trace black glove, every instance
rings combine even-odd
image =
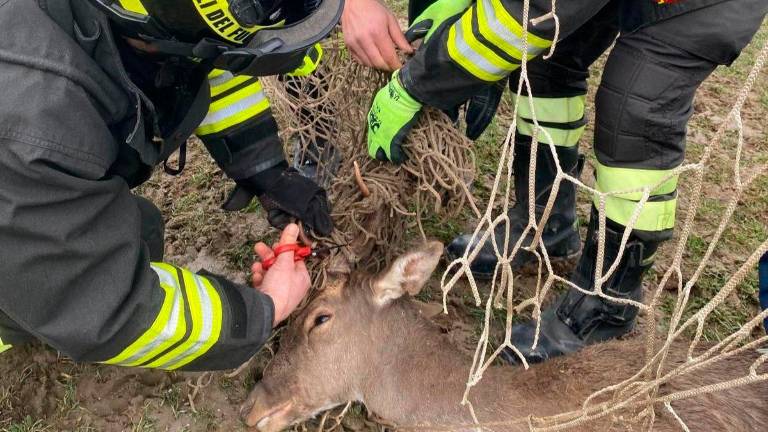
[[[479,138],[491,122],[496,113],[508,79],[503,79],[486,87],[480,92],[471,97],[466,105],[466,114],[465,118],[467,123],[466,136],[473,141]]]
[[[459,124],[459,115],[462,108],[465,110],[465,118],[467,126],[466,131],[466,136],[473,141],[479,138],[481,134],[485,131],[495,115],[503,95],[507,80],[503,79],[504,80],[488,85],[463,104],[457,106],[450,110],[442,110],[458,128]]]
[[[304,225],[322,236],[328,236],[333,230],[333,223],[330,213],[330,209],[325,190],[319,186],[313,181],[303,176],[296,170],[288,167],[287,163],[283,162],[277,166],[261,172],[249,178],[236,181],[237,185],[223,206],[225,210],[232,211],[242,210],[250,203],[254,196],[258,198],[267,213],[267,219],[272,226],[281,229],[296,219],[302,221]]]

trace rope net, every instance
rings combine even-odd
[[[475,158],[470,141],[452,125],[447,116],[436,110],[426,110],[407,140],[409,159],[401,165],[383,164],[370,158],[367,153],[366,134],[367,113],[376,90],[386,83],[389,76],[354,63],[343,48],[340,35],[335,35],[326,43],[322,64],[311,77],[269,80],[267,87],[280,120],[296,165],[317,164],[318,176],[329,193],[336,229],[328,241],[349,246],[342,251],[347,261],[372,271],[379,269],[402,251],[408,236],[417,232],[426,240],[421,222],[426,211],[445,219],[454,217],[468,206],[478,218],[481,214],[468,188],[475,176]],[[323,149],[313,147],[315,142],[327,142]]]
[[[665,391],[664,384],[719,362],[751,352],[768,343],[768,336],[756,336],[768,311],[754,315],[736,331],[714,344],[702,340],[713,313],[755,269],[761,255],[768,251],[768,238],[749,254],[712,297],[690,314],[692,291],[706,269],[749,185],[768,172],[767,166],[747,170],[743,165],[744,134],[741,110],[768,56],[768,43],[761,50],[728,115],[696,161],[684,163],[657,184],[640,188],[604,193],[563,171],[556,161],[558,173],[544,211],[537,221],[535,209],[536,150],[542,144],[558,161],[554,145],[539,143],[538,133],[549,133],[539,126],[532,100],[519,95],[533,94],[527,73],[527,61],[523,59],[510,125],[500,150],[495,178],[485,210],[479,210],[468,187],[476,176],[473,146],[442,112],[427,110],[405,144],[410,159],[400,167],[370,160],[365,142],[366,115],[374,94],[390,77],[353,63],[337,35],[328,42],[321,68],[311,77],[269,81],[271,98],[296,158],[317,159],[333,205],[337,229],[329,241],[350,246],[342,252],[346,260],[368,270],[379,269],[402,250],[413,231],[426,238],[420,220],[430,212],[451,219],[468,206],[479,220],[473,234],[475,246],[450,264],[440,280],[446,314],[448,293],[459,284],[468,283],[477,306],[486,308],[482,331],[476,348],[463,402],[474,414],[469,395],[505,347],[515,351],[527,369],[528,365],[512,343],[511,325],[519,314],[537,319],[537,342],[543,304],[557,285],[639,308],[645,320],[645,364],[628,379],[605,388],[587,398],[580,409],[545,418],[519,417],[500,422],[469,425],[478,428],[526,423],[534,431],[556,431],[583,427],[606,419],[639,426],[642,430],[652,430],[658,409],[666,410],[679,424],[681,430],[689,430],[672,406],[671,402],[768,380],[768,371],[763,370],[768,354],[762,352],[740,377],[681,390]],[[678,220],[678,242],[663,246],[674,251],[669,261],[655,265],[662,278],[651,287],[645,303],[610,296],[601,288],[617,269],[633,227],[653,191],[677,174],[686,187],[687,200],[681,210],[686,215]],[[541,229],[549,218],[559,187],[569,181],[581,190],[598,197],[599,225],[596,282],[592,290],[584,290],[556,271],[542,240]],[[701,206],[706,175],[717,155],[724,154],[732,162],[728,203],[693,274],[684,276],[684,254]],[[496,227],[511,227],[507,211],[514,202],[513,165],[517,111],[520,103],[526,103],[536,126],[530,153],[528,223],[517,244],[497,244],[493,234]],[[603,266],[606,230],[605,204],[607,197],[639,192],[643,194],[623,235],[617,260]],[[480,289],[469,267],[487,239],[492,239],[499,260],[490,286]],[[539,260],[534,291],[521,298],[515,287],[517,274],[510,263],[524,250]],[[493,348],[490,336],[494,309],[506,309],[504,342]],[[665,330],[658,330],[663,292],[674,286],[675,301]],[[554,0],[550,14],[528,20],[528,0],[524,2],[523,21],[524,47],[526,53],[528,23],[557,18]],[[330,143],[336,154],[316,158],[308,145],[319,138]],[[683,361],[672,361],[671,347],[686,347]],[[734,125],[737,145],[727,147],[723,143]],[[326,268],[317,269],[324,278]]]

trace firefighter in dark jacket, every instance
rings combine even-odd
[[[255,0],[0,0],[0,87],[0,294],[0,350],[35,337],[78,361],[167,369],[205,370],[237,367],[263,345],[273,326],[295,308],[310,285],[306,268],[284,253],[266,275],[258,263],[254,265],[254,289],[211,274],[199,274],[163,261],[163,224],[159,209],[130,190],[148,179],[153,168],[181,148],[192,132],[198,135],[223,171],[238,184],[225,208],[239,209],[258,196],[272,224],[280,228],[297,219],[321,235],[333,230],[325,191],[287,166],[270,107],[257,76],[308,72],[318,58],[317,43],[329,33],[339,19],[343,0],[303,1]],[[295,243],[299,227],[290,223],[283,233],[282,242]],[[272,251],[261,243],[255,251],[267,259]]]
[[[426,39],[417,52],[376,96],[369,114],[368,147],[371,157],[400,163],[406,156],[400,145],[424,104],[451,112],[468,100],[466,115],[468,136],[477,137],[492,118],[507,79],[516,94],[521,58],[529,56],[528,73],[533,93],[532,102],[539,125],[535,188],[536,215],[541,216],[557,173],[548,143],[555,146],[561,170],[578,178],[583,162],[577,146],[586,124],[585,99],[589,66],[613,43],[596,97],[595,147],[596,188],[603,193],[658,185],[641,211],[615,273],[601,286],[604,292],[614,297],[642,300],[642,277],[651,266],[659,244],[672,236],[677,203],[677,178],[670,173],[684,161],[686,129],[696,89],[717,66],[730,64],[757,31],[768,8],[767,0],[683,0],[677,1],[633,0],[558,2],[559,38],[554,54],[547,61],[539,57],[548,52],[555,36],[555,22],[552,18],[529,26],[527,46],[522,42],[523,2],[519,0],[439,0],[412,2],[413,22],[408,34]],[[543,312],[538,348],[531,350],[536,328],[534,321],[513,326],[513,341],[530,363],[579,350],[585,345],[624,335],[633,328],[638,309],[570,289]],[[580,256],[570,280],[587,291],[594,287],[597,252],[597,198],[583,246],[579,235],[576,211],[576,191],[572,182],[561,182],[551,215],[543,229],[542,238],[551,259]],[[528,222],[528,165],[534,128],[528,97],[525,92],[517,113],[514,176],[516,203],[510,210],[510,245],[517,244]],[[621,238],[642,193],[608,196],[605,205],[607,224],[603,269],[608,268],[618,256]],[[498,262],[490,239],[471,265],[474,276],[490,278]],[[446,248],[450,259],[460,257],[471,244],[472,235],[461,235]],[[545,16],[552,6],[551,0],[531,0],[528,19]],[[522,252],[512,265],[521,266],[534,262],[534,254]],[[501,225],[495,233],[497,244],[504,245],[505,228]],[[518,358],[509,350],[503,356],[514,363]]]

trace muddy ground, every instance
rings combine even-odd
[[[22,432],[70,430],[75,431],[197,431],[244,430],[237,416],[238,408],[269,359],[280,335],[279,331],[253,361],[251,367],[233,378],[222,372],[207,374],[170,373],[96,365],[75,364],[52,349],[39,345],[15,348],[0,356],[0,431]],[[188,167],[181,176],[174,178],[157,171],[150,182],[140,188],[137,192],[151,199],[161,208],[167,219],[166,260],[195,269],[204,268],[244,281],[252,258],[251,247],[256,240],[275,239],[275,232],[267,226],[257,205],[238,214],[228,214],[218,209],[230,185],[206,154],[199,142],[191,140]],[[735,220],[713,262],[696,288],[693,304],[702,304],[755,246],[768,236],[768,177],[763,173],[741,204]],[[696,158],[724,118],[759,47],[768,39],[768,25],[764,25],[755,42],[732,68],[719,68],[698,93],[689,132],[689,160]],[[701,256],[731,189],[730,159],[723,155],[707,180],[706,197],[694,235],[688,243],[686,259],[693,263]],[[768,162],[768,81],[764,72],[744,110],[746,148],[744,158],[749,166]],[[461,288],[450,295],[450,315],[439,317],[440,322],[461,349],[472,350],[477,337],[482,310],[475,307],[466,290]],[[706,336],[714,340],[734,330],[757,310],[756,279],[751,276],[724,307],[717,310]],[[480,199],[487,190],[495,164],[495,153],[507,123],[499,119],[477,144],[478,163],[481,173],[475,188]],[[367,417],[363,408],[354,406],[344,418],[339,429],[353,431],[382,429]],[[445,224],[427,224],[430,235],[446,240],[458,233],[470,220],[464,218]],[[439,302],[439,281],[433,280],[421,301]],[[588,197],[581,196],[580,214],[587,215]],[[591,80],[593,92],[599,80],[599,63]],[[300,430],[316,429],[316,421],[296,428]],[[588,131],[582,145],[588,148],[592,133]],[[685,183],[683,179],[681,207],[685,206]],[[662,261],[671,254],[671,246],[663,250]],[[673,300],[670,296],[660,314],[668,310]]]

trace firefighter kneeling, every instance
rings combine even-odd
[[[163,219],[155,205],[131,193],[131,189],[147,181],[154,167],[179,150],[182,163],[185,141],[195,131],[220,167],[238,185],[224,208],[237,211],[257,196],[274,226],[285,227],[281,242],[295,244],[299,227],[288,222],[296,220],[323,236],[334,229],[325,191],[310,179],[289,168],[259,76],[304,73],[316,63],[316,44],[328,35],[340,17],[343,0],[285,3],[278,0],[97,0],[64,2],[57,0],[13,0],[0,5],[0,81],[4,90],[0,103],[0,246],[0,349],[35,338],[80,361],[166,369],[205,370],[238,367],[265,343],[273,328],[295,308],[310,287],[306,267],[283,253],[268,273],[255,263],[253,287],[241,286],[221,276],[194,272],[163,261]],[[262,259],[271,258],[271,251],[261,243],[256,250]]]

